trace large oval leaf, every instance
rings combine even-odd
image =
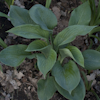
[[[77,87],[73,90],[71,94],[69,94],[69,92],[64,89],[57,84],[57,82],[55,82],[55,85],[59,93],[65,97],[66,98],[70,100],[84,100],[85,94],[85,88],[82,78],[81,80]]]
[[[28,52],[33,51],[39,51],[44,49],[47,45],[47,43],[41,40],[36,40],[30,43],[25,51],[30,51]]]
[[[57,24],[57,20],[56,16],[51,12],[53,11],[51,11],[47,8],[39,4],[36,4],[36,5],[32,7],[29,11],[30,16],[36,24],[38,24],[45,30],[50,30],[48,29],[52,30]]]
[[[84,60],[83,56],[81,52],[77,47],[73,46],[67,46],[66,48],[62,49],[60,49],[60,52],[62,60],[66,57],[70,57],[81,66],[84,67]]]
[[[72,11],[71,16],[69,22],[69,26],[72,25],[88,25],[91,19],[91,9],[88,1],[79,6],[75,9]]]
[[[72,25],[74,26],[70,26],[66,28],[62,31],[55,37],[54,42],[55,48],[57,48],[57,47],[71,42],[77,37],[75,36],[81,35],[85,35],[91,31],[95,26],[91,26],[79,25]]]
[[[56,61],[56,57],[57,57],[56,53],[52,48],[48,53],[48,57],[47,58],[42,54],[38,54],[37,57],[37,64],[39,69],[43,74],[45,78],[45,76],[50,70],[51,70],[54,65]]]
[[[49,52],[51,48],[51,45],[47,45],[47,43],[41,40],[36,40],[30,43],[25,51],[29,52],[36,51],[40,51],[46,56],[44,57],[48,57],[49,56]]]
[[[10,16],[12,19],[11,18],[11,23],[15,26],[17,26],[25,24],[35,24],[35,22],[30,18],[28,10],[27,10],[23,8],[21,8],[17,6],[11,5],[10,8]]]
[[[76,88],[80,81],[80,73],[77,66],[76,65],[73,61],[70,61],[62,67],[59,62],[56,62],[56,63],[53,68],[52,70],[52,74],[55,78],[56,81],[60,86],[71,94],[72,90]]]
[[[25,49],[28,47],[25,45],[20,45],[22,44],[18,45],[13,45],[8,47],[4,49],[0,52],[0,61],[6,65],[10,66],[15,67],[19,66],[28,55],[30,55],[30,53],[26,52],[25,53]]]
[[[56,91],[56,90],[54,82],[54,78],[53,77],[49,77],[45,80],[42,80],[44,79],[39,80],[38,85],[38,90],[37,91],[39,100],[49,100],[53,95]]]
[[[39,38],[48,39],[49,35],[49,32],[45,30],[41,29],[42,28],[38,25],[26,24],[27,25],[23,25],[15,27],[7,31],[8,32],[10,32],[14,34],[25,38],[32,39]]]
[[[84,60],[85,64],[85,68],[89,70],[91,70],[100,69],[100,52],[99,52],[95,50],[89,49],[91,50],[85,50],[83,53]]]

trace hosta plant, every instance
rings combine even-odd
[[[37,59],[37,64],[36,64],[38,68],[42,73],[44,77],[44,79],[40,79],[38,82],[38,87],[37,91],[39,100],[49,100],[54,94],[57,91],[61,94],[66,98],[70,100],[84,100],[85,94],[85,87],[79,71],[78,66],[88,69],[96,69],[100,68],[100,53],[94,50],[87,50],[82,53],[81,52],[77,47],[70,45],[71,42],[79,35],[85,35],[91,31],[96,26],[88,26],[89,22],[91,18],[91,13],[85,12],[90,10],[88,1],[80,6],[86,9],[85,10],[81,10],[81,12],[73,12],[75,13],[79,13],[79,17],[78,15],[77,18],[72,14],[70,19],[69,26],[63,30],[55,36],[53,36],[53,30],[54,28],[57,24],[57,20],[55,16],[52,12],[52,11],[45,7],[39,4],[34,5],[30,10],[23,9],[16,6],[11,6],[10,9],[10,17],[9,15],[12,24],[15,27],[7,31],[21,37],[29,39],[36,39],[28,45],[19,44],[17,45],[12,45],[7,47],[0,52],[0,61],[6,65],[17,68],[25,59],[26,58],[33,59],[33,58]],[[65,63],[63,63],[63,62],[66,57],[72,58]],[[79,7],[75,9],[80,9],[80,7]],[[2,13],[1,14],[3,17]]]

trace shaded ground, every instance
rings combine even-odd
[[[30,60],[26,59],[17,69],[18,70],[14,70],[13,68],[6,66],[2,64],[3,68],[4,74],[0,72],[0,100],[38,100],[37,93],[36,94],[37,89],[37,85],[36,84],[38,80],[42,77],[42,74],[36,69],[34,67],[35,60]],[[56,28],[54,30],[54,34],[56,34],[58,33],[68,26],[68,22],[72,9],[76,7],[82,3],[78,1],[80,0],[52,0],[51,9],[55,14],[58,20],[58,24]],[[25,39],[14,35],[10,33],[8,35],[5,31],[13,27],[10,22],[5,18],[1,18],[0,16],[0,37],[9,45],[22,43],[25,44],[29,44],[32,40]],[[82,51],[83,51],[87,48],[89,44],[89,40],[87,40],[87,36],[78,36],[72,43],[72,45],[74,45],[80,49]],[[33,2],[30,0],[20,0],[22,5],[29,9],[35,4],[39,3],[45,5],[45,0],[34,0]],[[99,84],[100,79],[99,75],[95,78],[96,82],[93,87],[98,95],[100,96],[100,82]],[[57,91],[51,100],[68,100],[61,95],[60,95]],[[0,11],[3,12],[7,14],[9,10],[8,9],[5,4],[0,2]],[[86,98],[83,100],[96,100],[95,96],[92,93],[88,92],[87,91]],[[1,50],[4,48],[0,47],[0,51]]]

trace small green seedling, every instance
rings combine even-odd
[[[93,93],[95,96],[97,100],[100,100],[100,99],[94,90],[91,88],[92,84],[93,81],[90,81],[90,83],[87,79],[86,75],[82,70],[81,72],[84,79],[86,89],[89,93],[89,91]]]
[[[87,91],[91,91],[91,86],[93,81],[90,81],[90,83],[87,79],[86,74],[82,71],[81,71],[85,84],[86,89]]]
[[[95,0],[89,0],[90,5],[91,9],[91,18],[90,25],[99,25],[100,23],[100,0],[99,0],[98,7],[96,7]]]
[[[14,4],[14,0],[4,0],[8,8],[10,8],[10,6]]]
[[[91,19],[89,24],[90,26],[97,25],[99,27],[94,28],[89,34],[90,38],[92,34],[98,32],[100,32],[100,26],[99,28],[100,22],[100,0],[99,0],[98,5],[96,5],[95,0],[88,0],[91,11],[87,11],[90,13],[91,13]],[[88,1],[86,0],[80,0],[86,2]],[[96,8],[96,6],[97,6],[97,7]]]
[[[100,26],[99,28],[100,22],[100,0],[99,0],[98,7],[96,7],[95,0],[89,0],[90,5],[91,9],[91,15],[92,13],[91,18],[90,25],[92,26],[93,25],[97,25],[99,27],[94,28],[89,34],[90,37],[93,37],[98,39],[99,41],[99,37],[92,35],[93,33],[100,32]],[[98,48],[99,48],[99,47],[98,46]]]
[[[99,0],[98,5],[96,5],[95,0],[81,0],[83,3],[88,1],[89,3],[89,5],[91,9],[91,17],[90,24],[91,26],[95,25],[99,25],[100,23],[100,0]],[[97,7],[96,8],[96,6],[97,6]]]
[[[4,48],[8,47],[7,46],[4,41],[0,38],[0,45]]]
[[[91,9],[90,13],[91,11],[91,19],[89,24],[90,26],[97,25],[96,29],[95,27],[89,34],[89,38],[90,37],[96,38],[99,42],[100,40],[100,38],[98,36],[92,35],[93,33],[100,32],[100,26],[99,28],[100,22],[100,0],[99,1],[97,6],[96,8],[95,0],[87,0],[89,1],[89,5]],[[93,43],[92,39],[91,38],[92,43],[91,41],[90,44],[89,48],[92,47]],[[99,51],[100,46],[98,46],[96,50]]]
[[[91,13],[88,11],[91,11],[90,7],[88,2],[85,2],[85,3],[81,5],[73,11],[69,22],[69,26],[63,30],[54,37],[53,34],[53,30],[57,24],[57,20],[55,16],[52,12],[52,11],[48,9],[49,5],[45,7],[39,4],[34,5],[31,9],[27,10],[16,6],[11,6],[10,9],[10,14],[11,22],[13,25],[15,27],[7,31],[21,37],[29,39],[36,39],[33,41],[28,45],[19,44],[10,46],[4,49],[0,52],[0,62],[4,63],[6,65],[11,66],[16,68],[17,67],[25,60],[25,58],[33,59],[33,58],[37,59],[37,65],[38,69],[43,73],[44,79],[39,80],[38,83],[38,87],[37,91],[39,100],[49,100],[54,94],[57,91],[61,94],[66,98],[70,100],[84,100],[85,94],[85,87],[82,79],[80,75],[80,72],[77,66],[78,65],[86,69],[91,70],[100,68],[100,52],[93,50],[85,50],[82,54],[81,52],[77,47],[70,45],[69,44],[79,35],[83,35],[81,36],[88,34],[92,29],[96,27],[97,26],[89,26],[89,23],[91,19]],[[70,57],[72,59],[64,64],[63,62],[66,57]],[[37,51],[39,52],[34,52]]]
[[[52,0],[46,0],[46,6],[44,7],[49,8]]]

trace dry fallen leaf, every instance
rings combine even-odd
[[[21,82],[17,80],[17,83],[18,87],[21,86]]]
[[[90,85],[93,86],[96,84],[96,80],[93,80],[92,84]]]
[[[14,90],[13,86],[9,83],[7,87],[7,93],[12,93]]]
[[[14,75],[16,75],[18,79],[20,79],[25,75],[21,72],[18,73],[17,70],[14,70]]]
[[[10,94],[6,95],[5,100],[10,100],[10,95],[8,95]]]
[[[96,73],[91,73],[93,74],[87,75],[87,80],[90,81],[95,80],[96,75],[94,74]]]
[[[14,89],[19,89],[18,85],[17,85],[16,81],[11,79],[10,82],[12,85]]]
[[[25,8],[24,3],[23,4],[22,0],[21,1],[19,0],[15,0],[14,3],[18,6],[22,8]]]
[[[36,89],[37,87],[37,83],[38,79],[33,78],[29,77],[29,79],[32,84]]]
[[[0,72],[0,83],[3,79],[4,81],[5,76],[1,70]]]

